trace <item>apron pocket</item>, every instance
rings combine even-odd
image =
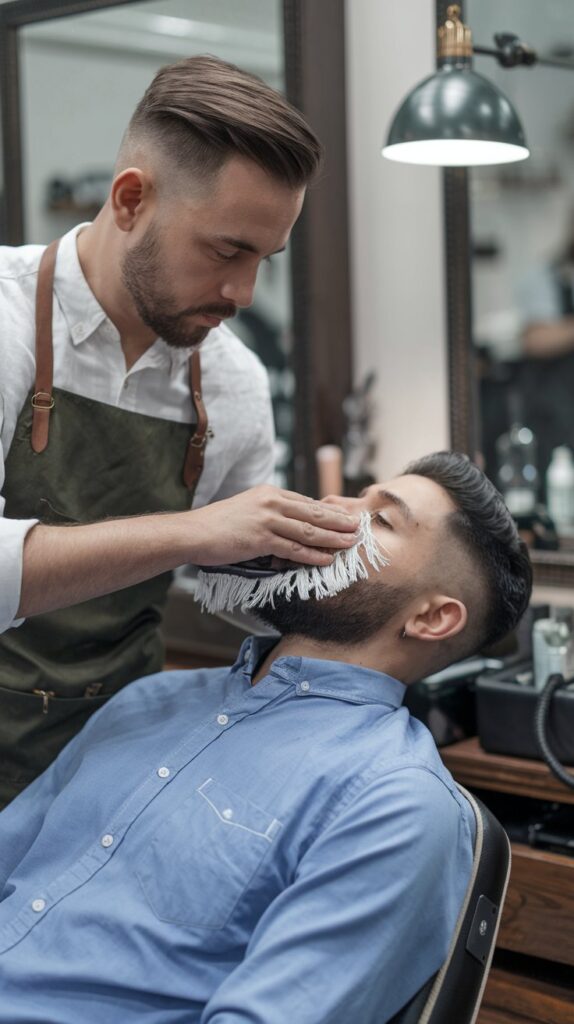
[[[227,923],[236,905],[271,848],[281,826],[279,820],[210,777],[162,824],[136,868],[136,874],[150,906],[158,918],[168,922],[193,928],[220,929]]]
[[[110,695],[94,697],[67,698],[47,697],[47,713],[43,713],[44,699],[41,695],[0,686],[0,794],[8,795],[8,800],[49,766],[61,749],[79,730],[93,713],[107,701]]]

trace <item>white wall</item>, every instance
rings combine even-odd
[[[379,445],[374,472],[380,479],[399,470],[412,457],[449,446],[441,184],[438,170],[388,162],[380,156],[381,143],[395,110],[409,89],[434,69],[435,35],[433,0],[410,0],[408,7],[385,0],[347,0],[347,59],[351,245],[356,379],[371,369],[377,371],[375,437]]]

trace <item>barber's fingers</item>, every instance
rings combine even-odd
[[[297,502],[301,510],[313,506],[315,514],[322,515],[326,507],[358,521],[361,509],[359,499],[350,498],[338,495],[332,495],[319,499],[311,498],[300,493],[275,487],[271,485],[259,485],[259,487],[253,488],[251,493],[259,492],[269,500],[279,501],[284,500]]]
[[[260,485],[254,488],[184,514],[192,517],[194,523],[187,561],[200,565],[216,565],[248,560],[256,557],[272,555],[279,559],[311,565],[328,565],[333,561],[335,550],[350,548],[357,540],[358,516],[350,516],[345,511],[270,485]]]
[[[339,531],[343,533],[353,533],[358,529],[361,517],[357,514],[349,513],[345,510],[329,504],[314,501],[302,502],[288,498],[284,498],[277,510],[288,519],[304,523],[316,528],[329,531]]]
[[[332,530],[325,530],[310,523],[284,519],[277,528],[271,531],[269,553],[279,558],[297,562],[306,562],[316,565],[327,565],[331,563],[336,550],[346,549],[357,543],[358,533],[339,533]]]
[[[347,549],[357,542],[357,532],[360,521],[359,515],[352,515],[340,508],[308,498],[291,491],[264,486],[257,489],[258,526],[267,536],[267,553],[284,560],[313,565],[329,565],[333,560],[336,550]]]

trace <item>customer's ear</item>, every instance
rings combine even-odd
[[[466,625],[468,618],[467,608],[460,600],[444,595],[436,595],[431,599],[425,601],[424,605],[411,615],[404,626],[405,637],[425,641],[443,641],[455,636],[463,630]]]

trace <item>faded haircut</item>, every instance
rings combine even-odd
[[[296,190],[310,183],[317,174],[322,158],[322,146],[300,112],[279,93],[256,76],[216,57],[203,55],[192,57],[161,68],[149,86],[131,118],[122,143],[118,160],[119,164],[132,147],[148,142],[154,143],[172,167],[187,174],[202,186],[212,181],[229,157],[239,155],[250,159],[283,184]]]
[[[413,474],[431,479],[448,493],[456,508],[447,518],[446,527],[450,537],[458,540],[470,559],[482,584],[481,591],[487,595],[477,631],[473,630],[474,650],[489,646],[500,640],[518,624],[529,603],[532,586],[532,569],[526,545],[520,538],[514,521],[499,492],[479,468],[464,454],[444,450],[410,462],[403,474]]]

